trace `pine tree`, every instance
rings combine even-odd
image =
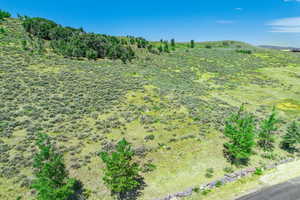
[[[194,40],[191,40],[190,45],[191,48],[194,48],[195,46]]]
[[[176,39],[171,39],[171,46],[173,49],[174,51],[175,49],[175,45],[176,47],[175,40]]]
[[[266,119],[262,121],[260,128],[260,130],[258,136],[258,143],[261,148],[265,151],[272,151],[274,147],[273,142],[274,144],[275,140],[273,132],[277,130],[276,124],[280,121],[276,118],[276,115],[275,108],[273,108],[272,114]]]
[[[22,49],[24,50],[28,50],[27,43],[27,41],[26,40],[22,40],[21,45],[22,43]]]
[[[168,41],[165,41],[164,44],[164,52],[169,53],[170,52],[169,47]]]
[[[4,11],[0,9],[0,21],[5,20],[3,19],[11,17],[11,14],[8,12]]]
[[[53,147],[50,142],[49,137],[45,134],[39,134],[36,144],[40,151],[35,155],[34,162],[35,174],[36,178],[33,183],[32,188],[36,189],[37,193],[37,200],[65,200],[69,198],[74,192],[75,183],[76,183],[75,179],[68,178],[68,174],[65,168],[63,161],[63,157],[58,153],[56,153]]]
[[[141,184],[139,180],[140,178],[139,173],[141,169],[137,163],[133,162],[134,154],[135,156],[134,152],[131,148],[131,146],[125,139],[121,139],[116,146],[116,151],[110,154],[106,152],[101,152],[100,156],[102,160],[106,165],[105,172],[103,179],[104,182],[111,191],[112,194],[117,196],[118,200],[119,199],[128,192],[137,189]]]
[[[237,114],[233,114],[226,120],[225,127],[224,135],[229,138],[228,142],[224,144],[225,150],[229,159],[235,164],[245,164],[248,160],[252,154],[252,149],[255,145],[254,136],[254,121],[253,116],[245,112],[242,105]]]
[[[294,121],[288,126],[286,134],[282,137],[281,147],[287,151],[291,153],[295,152],[296,150],[296,144],[300,143],[300,129],[298,124]]]
[[[158,48],[159,53],[162,53],[163,51],[163,46],[161,44]]]

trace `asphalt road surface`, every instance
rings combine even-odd
[[[300,177],[293,179],[281,184],[276,185],[269,188],[266,188],[256,192],[237,199],[238,200],[300,200]]]

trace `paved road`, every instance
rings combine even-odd
[[[287,182],[270,187],[245,196],[238,199],[236,200],[300,200],[300,176],[299,178],[293,179]]]

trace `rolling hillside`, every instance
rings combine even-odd
[[[276,133],[277,142],[285,129],[286,123],[292,120],[300,120],[300,55],[254,47],[245,43],[232,41],[197,43],[194,49],[183,43],[177,44],[176,50],[169,53],[153,54],[143,49],[135,49],[137,57],[127,64],[119,60],[103,59],[89,60],[84,58],[76,59],[67,58],[56,54],[45,44],[46,48],[45,52],[37,52],[33,46],[30,50],[23,48],[22,41],[30,39],[18,19],[11,18],[0,23],[0,27],[5,30],[0,35],[0,187],[0,199],[14,200],[18,197],[27,200],[35,198],[29,187],[32,177],[32,155],[36,152],[34,141],[37,132],[46,132],[54,139],[59,151],[64,152],[65,160],[71,176],[81,180],[85,188],[90,194],[89,200],[108,200],[112,199],[102,180],[103,164],[98,154],[102,149],[112,149],[116,141],[124,137],[134,145],[139,160],[144,166],[155,165],[156,169],[143,171],[146,185],[139,199],[150,200],[213,180],[223,175],[225,166],[237,170],[223,157],[223,144],[226,139],[223,135],[224,119],[232,112],[237,110],[241,104],[245,103],[246,109],[261,118],[270,113],[274,105],[281,119],[282,128]],[[257,167],[279,160],[289,155],[277,146],[273,154],[267,155],[258,149],[250,161],[249,166]],[[212,177],[206,177],[205,172],[212,167],[214,172]],[[247,49],[252,53],[242,53],[240,49]]]

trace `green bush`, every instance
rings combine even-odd
[[[0,34],[4,34],[6,32],[4,28],[0,27]]]
[[[205,196],[211,192],[211,190],[209,189],[205,190],[201,193],[201,194]]]
[[[248,54],[252,54],[252,51],[250,50],[240,49],[242,50],[236,50],[237,53]]]
[[[230,140],[224,144],[226,156],[231,162],[237,165],[242,164],[246,164],[252,154],[253,154],[252,149],[255,145],[254,136],[255,138],[255,126],[253,116],[245,112],[242,105],[237,114],[233,114],[226,120],[225,124],[225,128],[224,135]]]
[[[89,48],[86,52],[86,57],[89,59],[96,59],[98,57],[97,52],[97,51],[90,49]]]
[[[278,155],[272,152],[266,152],[268,153],[264,153],[260,156],[263,158],[265,158],[271,160],[276,160],[278,157]]]
[[[220,181],[217,181],[216,186],[215,184],[216,187],[220,187],[224,184]]]
[[[224,172],[229,173],[233,173],[234,171],[232,167],[224,167],[223,170]]]
[[[254,173],[255,175],[259,175],[259,176],[263,174],[263,169],[261,168],[256,168]]]
[[[143,172],[150,172],[155,170],[156,168],[156,166],[154,164],[150,163],[146,163],[144,166]]]
[[[36,178],[31,186],[37,191],[37,200],[65,200],[69,198],[74,193],[74,189],[76,184],[76,180],[74,179],[68,178],[68,174],[65,168],[62,155],[56,152],[51,144],[49,137],[45,134],[39,134],[36,144],[40,151],[35,155],[34,162],[35,174]]]
[[[152,134],[145,136],[145,138],[143,138],[147,141],[150,140],[154,140],[155,138],[156,137]]]
[[[200,192],[200,188],[198,187],[194,187],[192,190],[193,192],[198,193]]]
[[[208,178],[209,178],[213,177],[214,171],[214,169],[212,168],[208,168],[206,171],[205,177]]]
[[[6,19],[4,18],[8,18],[12,16],[11,15],[9,12],[4,11],[0,9],[0,21]]]

